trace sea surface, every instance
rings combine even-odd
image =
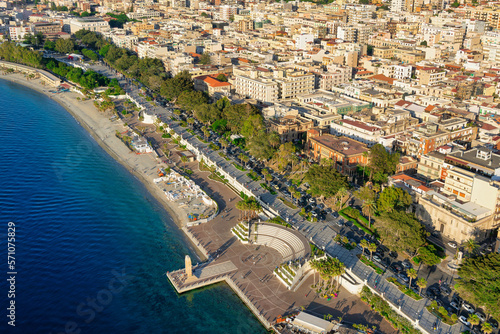
[[[187,240],[166,212],[139,181],[104,151],[65,109],[48,97],[20,85],[0,80],[0,315],[0,333],[239,333],[265,333],[264,328],[227,285],[222,284],[178,296],[164,274],[168,271],[182,268],[185,254],[190,254],[195,264],[198,259]],[[16,310],[15,327],[8,326],[7,309],[11,300],[7,295],[10,286],[7,282],[7,222],[15,222],[15,304]]]

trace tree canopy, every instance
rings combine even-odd
[[[182,71],[173,78],[165,80],[161,85],[160,92],[162,96],[169,100],[174,100],[178,98],[181,93],[194,90],[194,85],[190,74],[186,71]]]
[[[211,61],[210,54],[208,52],[204,52],[201,56],[199,60],[200,64],[207,65],[211,63]]]
[[[488,313],[496,319],[500,321],[500,254],[496,253],[491,253],[484,256],[472,257],[464,260],[458,271],[459,278],[455,288],[464,299],[476,305],[481,307]]]
[[[424,247],[423,247],[418,250],[418,256],[421,260],[424,263],[429,266],[433,266],[438,264],[441,262],[441,258],[437,255],[436,254],[437,251],[433,245],[428,245]]]
[[[55,45],[55,51],[59,52],[60,53],[72,53],[75,49],[74,41],[71,39],[64,39],[60,38],[56,40]]]
[[[376,220],[376,225],[377,231],[386,245],[392,250],[401,251],[407,251],[413,254],[426,240],[426,230],[413,213],[408,213],[400,211],[393,211],[391,212],[383,212]]]
[[[380,144],[376,144],[370,149],[369,156],[369,162],[368,171],[370,177],[373,181],[379,183],[383,183],[387,181],[387,177],[395,173],[397,165],[399,162],[399,153],[388,153],[384,146]]]
[[[378,200],[377,201],[377,207],[380,212],[390,212],[394,210],[404,210],[409,207],[412,202],[412,198],[410,194],[403,189],[392,186],[391,187],[387,187],[381,192]]]
[[[320,196],[331,197],[335,196],[339,189],[344,188],[349,188],[349,185],[347,181],[347,178],[334,169],[328,166],[316,165],[312,165],[306,173],[305,176],[305,181],[310,184],[310,191],[313,196]]]

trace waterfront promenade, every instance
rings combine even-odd
[[[339,299],[327,302],[319,298],[309,288],[312,282],[312,276],[294,293],[289,292],[272,274],[274,267],[279,264],[277,251],[266,247],[261,247],[269,253],[237,243],[229,248],[219,255],[220,261],[228,260],[248,251],[248,257],[265,254],[266,267],[262,267],[246,261],[247,271],[243,271],[236,275],[233,284],[255,305],[259,311],[264,309],[263,316],[272,322],[277,316],[304,306],[307,311],[317,315],[330,314],[344,317],[345,322],[380,324],[380,330],[385,333],[395,332],[392,327],[365,304],[360,302],[359,297],[351,295],[342,290]],[[219,168],[232,178],[235,183],[261,200],[269,212],[280,215],[291,223],[296,229],[300,229],[312,242],[332,255],[337,255],[338,247],[331,239],[336,234],[324,224],[313,224],[299,218],[296,210],[292,210],[249,179],[245,172],[240,171],[187,132],[176,123],[172,123],[172,128],[204,155],[214,160]],[[64,106],[91,132],[100,144],[148,185],[156,172],[157,162],[151,155],[138,155],[130,154],[127,148],[113,135],[119,123],[113,123],[104,115],[95,111],[90,101],[77,102],[73,93],[53,97]],[[209,223],[189,228],[194,237],[194,245],[201,244],[208,255],[218,250],[226,243],[231,243],[230,229],[237,221],[234,205],[236,201],[229,202],[228,199],[236,199],[235,194],[224,185],[208,179],[207,173],[195,172],[193,179],[205,189],[221,206],[221,210],[228,209],[229,213],[222,219],[220,215]],[[392,284],[383,284],[384,294],[391,301],[402,300],[402,311],[412,320],[418,319],[421,327],[428,331],[437,318],[422,308],[428,302],[423,300],[418,303],[418,308],[410,307],[415,303],[408,297],[403,295]],[[353,252],[346,258],[340,257],[358,278],[364,279],[365,274],[368,286],[374,287],[376,278],[372,270],[359,262]],[[451,327],[443,325],[440,333],[460,333],[463,327],[457,324]],[[26,82],[19,78],[19,82],[49,94],[34,81]],[[156,107],[157,112],[171,115],[167,110]],[[156,197],[161,199],[161,194],[156,193]],[[147,187],[155,193],[154,187]],[[240,249],[241,246],[250,248]]]

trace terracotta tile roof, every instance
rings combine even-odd
[[[374,80],[387,82],[392,85],[395,80],[395,79],[388,77],[382,74],[379,74],[372,76],[368,78]]]
[[[210,77],[209,77],[204,80],[208,85],[212,87],[217,87],[230,86],[232,85],[228,82],[223,82]]]
[[[481,128],[482,129],[488,131],[489,131],[493,130],[498,129],[498,128],[494,126],[487,123],[484,123]]]
[[[350,120],[342,120],[343,123],[351,125],[365,130],[374,132],[375,131],[379,130],[379,128],[378,127],[370,126],[362,122]]]

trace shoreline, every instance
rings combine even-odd
[[[133,155],[132,159],[123,156],[125,152],[130,156],[131,152],[115,135],[114,129],[120,125],[123,126],[122,122],[112,123],[106,115],[96,110],[93,104],[93,100],[81,101],[76,100],[77,93],[73,92],[69,92],[54,94],[47,91],[52,87],[46,87],[40,83],[39,79],[28,80],[21,74],[15,73],[0,76],[0,80],[16,83],[45,95],[62,107],[76,120],[78,124],[88,132],[100,147],[104,149],[109,155],[143,184],[146,189],[169,215],[174,223],[183,233],[187,242],[187,246],[195,252],[200,261],[206,261],[208,258],[196,245],[186,232],[183,220],[180,215],[181,214],[166,198],[161,190],[153,183],[152,179],[148,180],[147,176],[151,175],[147,170],[151,171],[150,167],[159,163],[151,154],[145,155]],[[131,160],[147,160],[148,156],[150,160],[148,168],[141,168],[139,161],[135,167],[131,164]],[[91,121],[95,123],[108,122],[107,127],[98,129],[92,126]],[[112,141],[118,141],[124,150],[117,147]]]

